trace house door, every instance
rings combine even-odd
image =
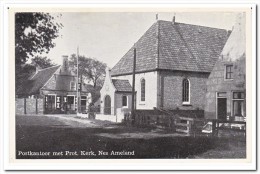
[[[217,98],[217,113],[218,119],[222,120],[226,120],[227,116],[227,98]]]
[[[111,99],[109,95],[105,96],[104,110],[104,114],[107,115],[111,115]]]

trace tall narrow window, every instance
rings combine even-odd
[[[127,96],[123,96],[122,99],[122,105],[123,107],[127,107]]]
[[[142,79],[141,82],[141,101],[145,101],[145,79]]]
[[[190,104],[190,83],[188,79],[184,79],[183,81],[183,85],[182,98],[183,104]]]
[[[244,99],[245,97],[243,92],[233,92],[233,116],[244,116]]]
[[[233,79],[233,65],[226,65],[226,73],[225,78],[228,79]]]

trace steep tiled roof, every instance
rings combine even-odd
[[[131,84],[130,84],[128,80],[114,79],[112,79],[113,84],[117,91],[118,92],[131,92],[132,90]]]
[[[40,87],[41,89],[53,75],[60,67],[60,64],[59,66],[55,66],[48,68],[43,69],[38,71],[32,78],[25,81],[22,86],[18,89],[17,94],[20,95],[32,95],[39,94]]]
[[[148,71],[157,69],[172,70],[194,71],[197,72],[211,72],[212,69],[228,37],[228,32],[224,29],[220,29],[181,23],[173,23],[169,21],[158,21],[154,23],[136,43],[136,72]],[[113,76],[131,73],[133,69],[133,53],[134,47],[132,47],[111,70],[111,75]]]

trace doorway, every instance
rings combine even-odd
[[[217,119],[224,120],[228,119],[227,118],[227,98],[217,98]]]

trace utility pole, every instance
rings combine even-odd
[[[134,51],[133,66],[133,70],[132,85],[132,103],[131,112],[131,116],[132,124],[136,123],[135,122],[135,77],[136,61],[136,46],[134,43]]]
[[[79,103],[80,101],[79,96],[80,98],[79,93],[79,47],[77,47],[77,116],[79,112],[80,114],[80,104]]]

